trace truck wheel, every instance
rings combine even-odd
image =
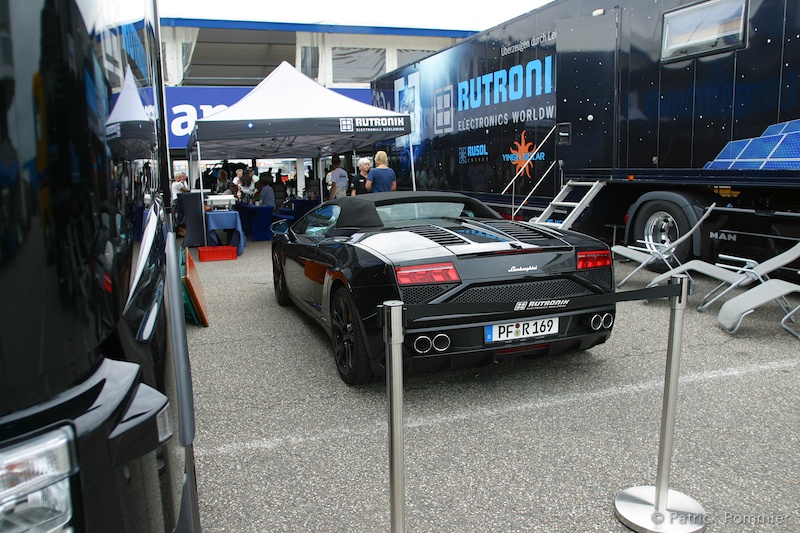
[[[668,244],[685,234],[691,227],[687,218],[681,208],[672,202],[664,201],[650,201],[642,205],[634,223],[634,233],[635,245],[643,246],[650,250],[655,250],[655,243]],[[670,264],[675,265],[688,259],[691,247],[691,240],[686,240],[672,254],[668,254]],[[659,261],[648,267],[651,271],[662,272],[667,270],[666,264]]]

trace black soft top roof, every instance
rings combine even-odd
[[[459,193],[449,192],[419,191],[403,191],[400,192],[372,193],[355,196],[347,196],[342,198],[331,200],[325,203],[341,206],[341,212],[336,223],[336,227],[378,228],[384,225],[376,209],[377,206],[421,202],[462,202],[473,212],[476,217],[501,219],[500,215],[477,199]]]

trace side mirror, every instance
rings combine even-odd
[[[271,224],[271,231],[275,234],[286,235],[289,231],[289,223],[285,220],[279,220]]]

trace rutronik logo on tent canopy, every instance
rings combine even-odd
[[[340,132],[354,132],[353,120],[352,118],[340,118]]]
[[[344,118],[339,119],[341,132],[403,132],[407,131],[407,117],[401,116],[397,117],[366,117]]]

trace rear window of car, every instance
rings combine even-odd
[[[432,219],[473,217],[474,213],[462,202],[409,202],[377,206],[377,212],[384,224],[396,222]]]

